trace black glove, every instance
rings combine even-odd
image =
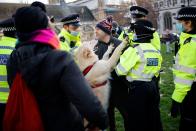
[[[171,111],[171,115],[174,119],[175,118],[180,114],[181,103],[179,103],[173,100],[172,103],[171,109],[170,113]]]
[[[75,41],[71,41],[70,44],[71,49],[72,48],[75,47],[76,43]]]

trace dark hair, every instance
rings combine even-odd
[[[44,3],[37,1],[36,1],[32,3],[31,6],[40,8],[40,9],[46,13],[46,7]]]
[[[35,31],[35,30],[44,29],[48,27],[48,19],[46,15],[46,13],[45,13],[39,8],[31,6],[32,7],[23,7],[16,10],[18,11],[16,11],[14,19],[16,31],[21,33],[29,33]]]
[[[187,19],[182,21],[186,22],[191,21],[192,31],[196,32],[196,19]]]
[[[194,31],[196,31],[196,19],[192,20],[191,19],[192,26]]]

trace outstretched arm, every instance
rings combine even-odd
[[[128,38],[127,38],[124,40],[123,41],[114,51],[112,55],[109,59],[108,61],[108,65],[110,65],[110,68],[113,68],[117,63],[120,57],[122,50],[126,47],[128,42]]]
[[[108,60],[109,58],[109,56],[112,52],[114,48],[114,45],[112,43],[109,47],[108,45],[108,48],[104,55],[103,56],[102,60]]]

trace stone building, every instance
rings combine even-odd
[[[187,6],[195,6],[196,8],[196,0],[154,0],[154,7],[155,11],[159,14],[158,15],[157,21],[158,27],[160,34],[164,33],[164,31],[168,29],[169,30],[170,30],[175,33],[178,33],[176,29],[176,25],[177,21],[173,18],[177,15],[178,10],[182,7]]]
[[[103,0],[76,0],[76,1],[68,3],[66,3],[70,6],[87,6],[92,12],[95,17],[98,21],[104,18],[105,18],[105,11],[104,13],[105,1]]]
[[[60,5],[59,3],[57,4],[46,5],[47,10],[47,14],[49,17],[54,16],[56,23],[55,22],[57,29],[63,28],[62,27],[62,23],[60,23],[60,20],[66,16],[74,13],[78,13],[80,16],[82,27],[81,25],[81,30],[82,34],[85,34],[82,37],[83,40],[88,40],[93,38],[94,32],[94,27],[96,23],[96,20],[94,16],[90,10],[85,6],[69,6],[63,1],[65,0],[60,0]],[[10,18],[18,8],[25,6],[29,6],[29,4],[10,3],[9,3],[0,3],[0,21],[7,18]]]

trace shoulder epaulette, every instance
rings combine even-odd
[[[58,39],[62,42],[65,42],[65,38],[62,36]]]
[[[133,47],[134,48],[140,45],[138,44],[134,44]]]
[[[190,43],[190,42],[192,38],[193,37],[190,37],[186,39],[183,44],[186,45],[184,44]]]

